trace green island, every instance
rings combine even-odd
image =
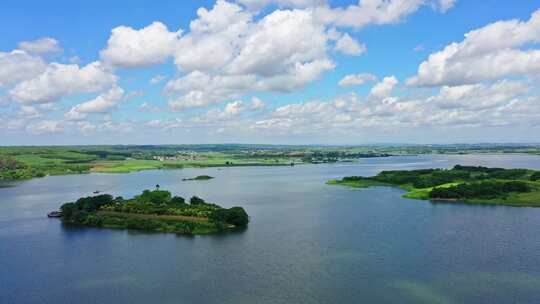
[[[392,186],[401,188],[408,191],[403,197],[416,199],[437,201],[458,202],[473,204],[500,205],[530,207],[540,207],[540,171],[525,169],[514,169],[490,168],[479,166],[465,166],[457,165],[451,169],[431,169],[409,170],[381,171],[378,175],[371,177],[353,176],[345,177],[339,180],[330,180],[326,184],[348,186],[358,188],[365,188],[375,186]]]
[[[184,178],[181,180],[186,181],[190,181],[207,180],[214,179],[214,177],[206,175],[200,175],[198,176],[197,176],[193,178]]]
[[[172,196],[169,191],[155,189],[157,190],[144,190],[141,194],[129,199],[118,197],[114,198],[108,194],[99,195],[80,198],[76,201],[63,204],[58,212],[50,212],[49,217],[60,217],[64,223],[83,226],[109,228],[142,230],[146,231],[195,235],[216,233],[246,227],[249,222],[249,216],[242,207],[223,208],[215,204],[209,203],[195,195],[187,202],[181,196]]]

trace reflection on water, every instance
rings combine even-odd
[[[439,204],[401,198],[402,190],[382,187],[359,190],[325,185],[326,180],[351,175],[374,175],[383,170],[439,167],[447,168],[456,164],[531,168],[540,169],[540,157],[523,155],[457,155],[453,156],[413,156],[365,159],[356,163],[275,167],[216,168],[148,171],[129,174],[97,174],[49,177],[17,183],[16,187],[0,188],[0,303],[102,303],[116,302],[145,303],[158,301],[162,303],[459,303],[484,303],[535,302],[540,288],[540,220],[540,209]],[[112,194],[130,197],[156,184],[186,198],[195,195],[227,207],[244,205],[252,219],[248,230],[218,235],[192,237],[107,229],[90,229],[63,225],[57,220],[45,218],[47,212],[58,208],[60,204],[105,188]],[[181,179],[204,174],[214,176],[214,180],[185,183]]]

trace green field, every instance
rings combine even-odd
[[[0,147],[0,179],[14,180],[53,175],[76,174],[95,172],[108,173],[125,173],[146,170],[213,167],[234,166],[284,166],[302,162],[301,158],[269,155],[261,157],[233,150],[220,152],[203,150],[197,152],[189,151],[189,157],[181,157],[188,153],[170,148],[154,146],[144,147],[106,146],[102,147]],[[160,157],[166,158],[161,160],[154,159]]]
[[[129,146],[118,145],[108,146],[38,146],[0,147],[0,180],[15,180],[52,175],[77,174],[94,172],[111,173],[124,173],[145,170],[213,167],[246,166],[289,166],[293,164],[311,164],[356,161],[361,158],[382,157],[397,155],[444,154],[493,153],[515,153],[540,154],[540,145],[527,144],[517,145],[377,145],[355,146],[306,146],[222,144],[220,145],[153,145]]]

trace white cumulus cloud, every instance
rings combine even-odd
[[[94,99],[77,105],[70,109],[70,111],[65,114],[65,117],[71,120],[80,120],[86,118],[87,114],[94,113],[107,113],[117,106],[118,103],[123,99],[124,95],[124,90],[117,86],[115,86],[108,91],[101,94]]]
[[[47,53],[61,52],[62,49],[59,43],[56,39],[48,37],[44,37],[36,40],[30,41],[23,41],[19,43],[19,49],[23,50],[30,53],[34,53],[38,54]]]
[[[73,64],[65,65],[67,64],[52,63],[48,65],[44,72],[31,79],[23,81],[10,90],[9,95],[16,101],[27,104],[34,103],[46,103],[55,101],[65,96],[75,93],[87,93],[98,92],[112,86],[116,82],[117,77],[109,71],[99,62],[93,62],[83,67]]]
[[[154,22],[146,27],[138,30],[132,28],[127,26],[120,26],[113,29],[109,38],[107,48],[101,51],[100,54],[103,60],[114,65],[127,68],[162,63],[173,54],[181,32],[170,32],[164,24],[160,22]]]
[[[342,37],[337,40],[336,44],[334,49],[348,55],[352,55],[356,56],[360,55],[366,51],[367,47],[363,44],[362,44],[355,40],[348,34],[344,34]]]
[[[46,63],[39,57],[33,56],[22,50],[16,50],[9,52],[0,52],[0,87],[12,85],[25,80],[30,79],[42,73],[46,68]]]
[[[441,51],[431,54],[428,59],[420,64],[417,75],[407,81],[407,84],[425,86],[471,84],[483,81],[497,79],[507,76],[519,76],[535,74],[540,72],[540,49],[532,48],[524,48],[527,44],[540,42],[540,10],[534,12],[529,20],[524,22],[519,20],[499,21],[465,34],[465,39],[458,43],[453,43],[447,46]]]
[[[383,80],[374,85],[370,93],[371,96],[377,98],[382,98],[389,97],[391,93],[394,88],[398,83],[398,82],[397,78],[393,76],[391,76],[383,78]]]
[[[376,80],[376,76],[373,75],[368,73],[362,73],[360,74],[353,74],[347,75],[340,80],[338,84],[343,87],[359,85],[363,85],[367,82]]]

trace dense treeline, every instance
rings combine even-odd
[[[99,227],[124,228],[189,234],[196,233],[207,233],[221,231],[231,227],[243,227],[249,223],[249,216],[242,207],[235,207],[228,209],[223,208],[215,204],[209,203],[196,196],[191,197],[188,204],[181,196],[172,196],[169,191],[159,190],[145,190],[142,194],[127,200],[121,197],[114,198],[108,194],[81,198],[74,202],[61,205],[62,218],[64,222]]]
[[[374,180],[383,183],[402,185],[409,184],[416,188],[426,188],[435,187],[444,184],[461,181],[473,181],[493,179],[529,179],[533,180],[536,176],[540,176],[540,172],[524,169],[514,169],[490,168],[479,166],[469,166],[456,165],[451,170],[439,169],[403,170],[383,171],[377,175],[368,179]],[[347,181],[367,179],[363,177],[354,176],[352,177],[346,177],[342,180]]]
[[[482,181],[484,182],[468,183],[464,183],[449,187],[444,187],[434,188],[429,194],[430,198],[437,199],[491,199],[505,197],[512,193],[522,193],[531,191],[531,187],[526,182],[518,181],[501,182],[495,181]]]

